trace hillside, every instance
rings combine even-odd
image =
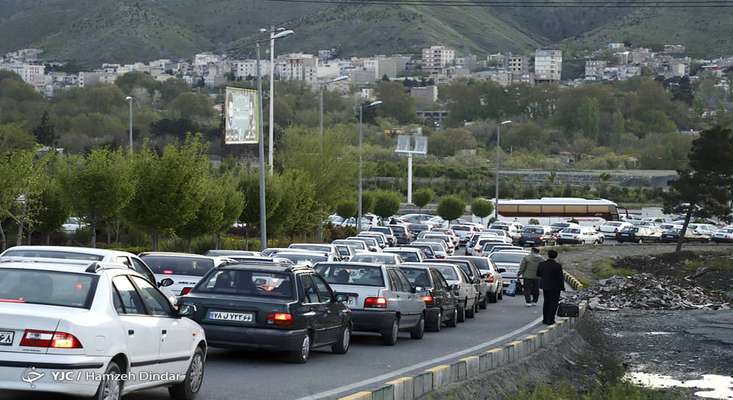
[[[49,57],[76,61],[88,66],[106,62],[125,62],[165,57],[186,57],[197,51],[228,51],[238,55],[252,55],[251,36],[259,28],[271,22],[283,23],[297,31],[297,36],[282,42],[280,49],[310,51],[335,47],[344,55],[362,55],[399,52],[414,53],[426,45],[439,43],[453,46],[461,52],[487,53],[497,51],[524,51],[551,44],[597,46],[608,40],[631,40],[638,44],[677,42],[686,43],[695,54],[714,54],[733,51],[733,42],[725,40],[733,30],[733,9],[682,9],[496,8],[484,7],[366,6],[270,2],[261,0],[0,0],[0,53],[32,45],[46,49]]]

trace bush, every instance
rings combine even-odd
[[[345,201],[338,204],[336,208],[336,214],[345,219],[350,218],[356,216],[357,212],[357,207],[354,201]]]
[[[450,221],[460,218],[463,214],[465,210],[465,204],[463,200],[456,196],[447,196],[442,198],[438,206],[437,211],[438,215],[444,219]]]
[[[435,197],[435,193],[432,189],[428,188],[417,189],[413,194],[413,202],[417,207],[422,208],[426,206]]]
[[[491,215],[493,211],[493,203],[487,199],[479,198],[475,198],[471,205],[471,210],[472,214],[483,219]]]
[[[384,219],[394,215],[399,212],[401,196],[395,192],[381,191],[376,193],[374,200],[374,214]]]

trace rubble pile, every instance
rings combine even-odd
[[[586,300],[590,309],[613,311],[625,308],[671,310],[700,309],[717,310],[730,308],[725,294],[719,291],[705,289],[695,285],[689,281],[676,281],[670,278],[657,276],[647,273],[641,273],[631,276],[615,276],[599,281],[593,286],[582,291],[568,294],[567,299],[575,303]]]

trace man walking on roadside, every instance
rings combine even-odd
[[[550,325],[554,324],[560,297],[560,293],[565,290],[563,269],[561,264],[556,261],[558,254],[555,250],[548,251],[548,260],[539,263],[537,273],[540,278],[540,286],[543,291],[543,324]]]
[[[527,307],[536,306],[539,296],[539,279],[537,273],[539,264],[544,261],[543,257],[539,255],[539,250],[537,247],[533,247],[530,253],[522,259],[518,272],[518,278],[523,278],[524,294]]]

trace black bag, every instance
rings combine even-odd
[[[574,304],[566,303],[560,303],[558,306],[557,316],[562,317],[579,317],[579,309],[578,305]]]

